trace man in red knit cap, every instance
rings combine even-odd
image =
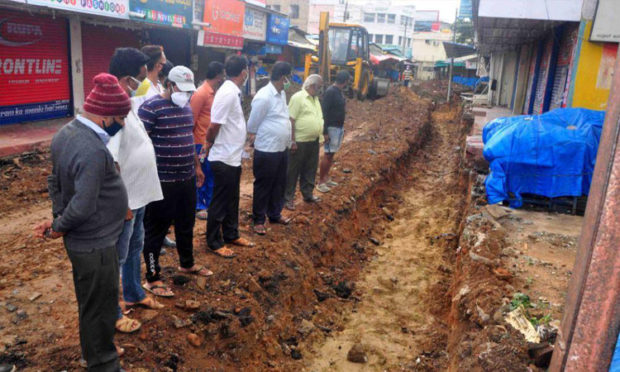
[[[72,265],[74,282],[79,311],[79,326],[82,355],[86,359],[89,371],[120,371],[119,354],[123,351],[115,347],[113,340],[117,315],[117,306],[119,287],[119,272],[117,244],[128,211],[128,197],[122,180],[114,164],[114,160],[106,147],[107,142],[124,126],[124,121],[132,106],[127,94],[119,85],[117,78],[104,72],[94,77],[94,87],[86,99],[83,109],[84,113],[60,129],[52,140],[51,153],[53,166],[52,173],[48,178],[48,185],[52,206],[53,221],[44,222],[36,228],[37,236],[55,239],[63,237],[66,250]]]

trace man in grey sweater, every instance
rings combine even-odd
[[[83,109],[84,113],[63,127],[53,138],[51,148],[53,168],[48,180],[49,193],[52,200],[53,221],[44,222],[36,228],[37,236],[55,239],[62,236],[72,266],[75,289],[79,310],[79,325],[82,354],[87,362],[89,371],[120,371],[119,356],[122,350],[115,347],[113,340],[117,315],[116,309],[119,289],[119,269],[116,245],[128,212],[128,200],[125,188],[106,145],[108,141],[124,124],[124,120],[132,107],[129,98],[114,76],[107,74],[98,74],[94,79],[95,86],[86,99]]]

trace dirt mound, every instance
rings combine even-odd
[[[176,254],[171,252],[162,257],[163,274],[177,295],[174,299],[162,300],[167,307],[161,311],[137,310],[130,315],[145,323],[137,335],[119,335],[116,340],[128,350],[122,362],[126,367],[162,370],[290,370],[300,368],[298,360],[306,357],[301,341],[320,332],[330,332],[336,324],[335,318],[344,301],[355,301],[355,296],[344,296],[372,251],[368,240],[381,235],[376,223],[378,206],[389,193],[380,185],[385,185],[407,157],[428,138],[431,103],[406,90],[396,90],[389,96],[373,102],[348,101],[347,135],[333,171],[334,179],[341,184],[317,205],[300,205],[290,226],[270,226],[267,237],[252,236],[258,247],[238,250],[238,258],[225,262],[205,253],[204,224],[197,224],[195,235],[196,260],[212,269],[216,274],[205,281],[191,277],[188,283],[172,282],[176,265]],[[22,353],[26,369],[77,369],[79,353],[74,295],[70,277],[70,268],[60,242],[38,242],[30,237],[29,224],[49,215],[49,202],[25,207],[23,201],[20,207],[28,210],[4,217],[27,225],[17,229],[1,231],[8,238],[0,243],[0,296],[28,315],[19,321],[13,313],[1,312],[0,322],[7,326],[0,331],[11,354]],[[243,164],[241,215],[241,232],[250,235],[251,185],[251,161]],[[48,172],[49,163],[38,163],[41,174],[29,175],[39,190],[45,188],[43,172]],[[173,305],[187,300],[199,301],[199,310],[186,310]],[[44,294],[41,298],[28,300],[34,290]],[[23,337],[21,344],[7,336]],[[311,318],[315,329],[307,324]]]

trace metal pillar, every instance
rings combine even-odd
[[[549,371],[607,371],[610,363],[617,338],[620,324],[620,219],[617,214],[620,209],[620,52],[616,62],[613,82],[599,148],[583,226],[572,276],[568,290],[565,310]]]

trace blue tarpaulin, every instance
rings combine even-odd
[[[541,115],[516,116],[496,119],[488,123],[483,129],[484,157],[490,162],[490,173],[485,182],[488,202],[492,204],[508,200],[511,207],[521,207],[523,194],[532,194],[551,198],[566,196],[577,197],[588,194],[590,186],[605,113],[601,111],[569,108],[554,110]]]
[[[482,82],[489,81],[488,77],[484,77],[480,78],[476,77],[471,77],[453,76],[453,82],[459,84],[470,87],[470,88],[474,89]]]

